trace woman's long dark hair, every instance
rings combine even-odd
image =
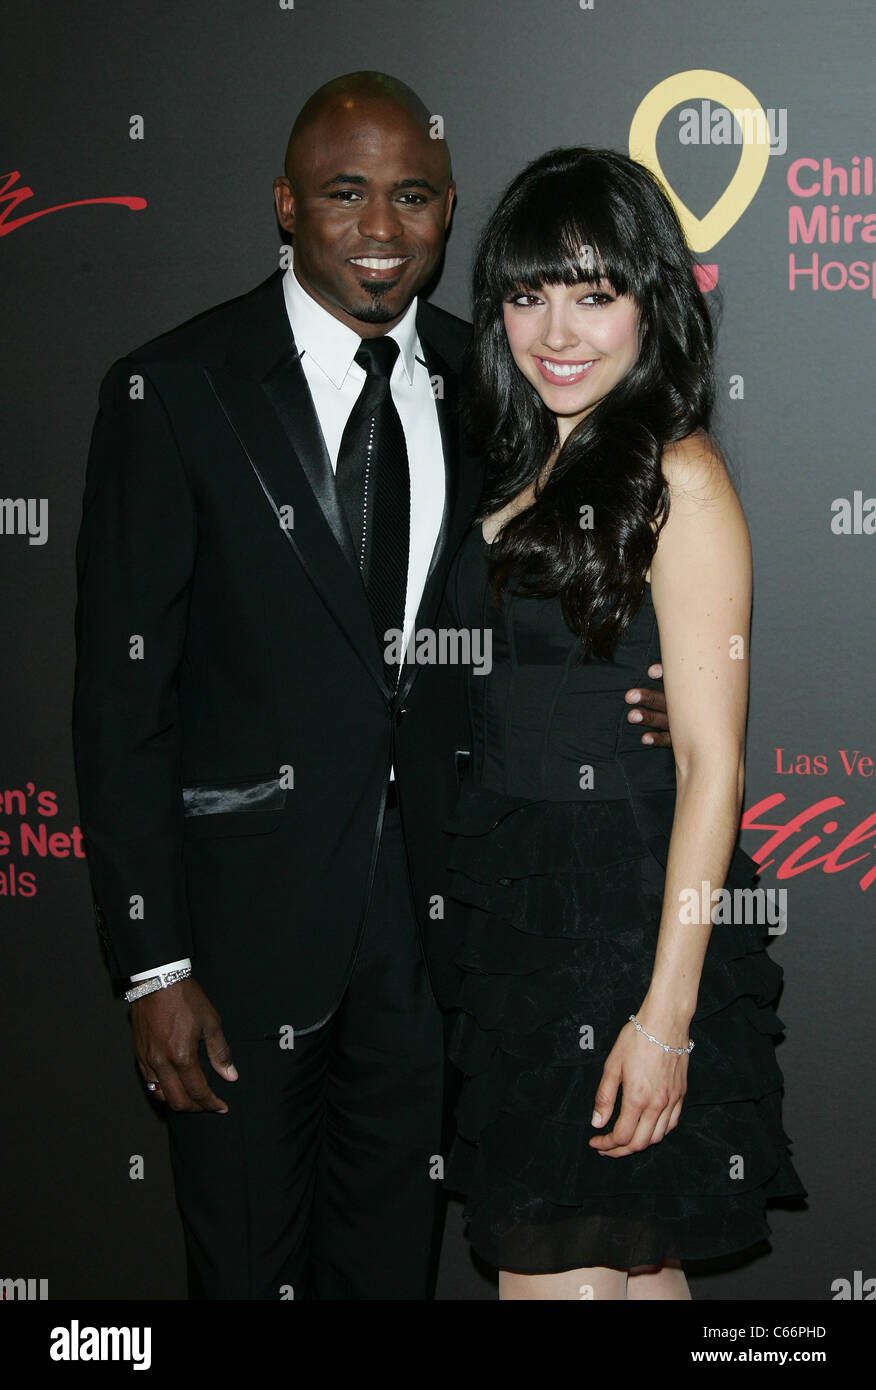
[[[712,324],[694,275],[692,256],[673,208],[658,180],[643,166],[617,152],[576,147],[552,150],[531,163],[509,186],[479,240],[473,272],[473,333],[466,364],[465,412],[469,431],[488,460],[488,478],[479,513],[481,519],[502,508],[538,478],[558,441],[556,418],[516,366],[506,335],[502,306],[511,296],[549,284],[595,284],[604,276],[619,295],[630,295],[638,305],[640,346],[636,363],[569,435],[533,505],[505,523],[490,552],[490,581],[499,599],[514,575],[515,592],[538,597],[560,596],[567,626],[582,639],[582,655],[609,658],[642,599],[645,580],[669,506],[669,492],[660,468],[663,447],[708,425],[714,393]],[[596,525],[586,530],[581,521],[583,507],[592,506]],[[590,247],[596,263],[581,262],[583,247]]]

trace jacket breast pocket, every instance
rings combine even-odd
[[[288,790],[279,784],[278,776],[256,776],[243,779],[226,779],[182,787],[184,811],[184,835],[185,839],[266,833],[280,825]]]

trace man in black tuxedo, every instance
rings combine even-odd
[[[441,1011],[452,977],[453,939],[439,911],[447,840],[442,835],[468,742],[459,666],[387,662],[384,634],[453,626],[441,609],[447,568],[476,511],[483,467],[467,446],[458,411],[459,374],[469,326],[418,297],[438,271],[455,195],[447,144],[431,137],[428,109],[400,81],[368,72],[334,80],[307,101],[291,133],[284,176],[274,182],[278,220],[292,238],[294,265],[119,359],[104,378],[89,459],[79,542],[74,740],[81,811],[98,926],[112,974],[128,981],[135,1055],[151,1094],[167,1103],[173,1173],[186,1236],[191,1298],[421,1299],[429,1296],[436,1244],[444,1076]],[[643,689],[638,702],[656,744],[667,741],[663,695]]]

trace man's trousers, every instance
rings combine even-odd
[[[252,1299],[421,1300],[431,1296],[443,1204],[440,1200],[444,1046],[442,1018],[428,982],[415,922],[398,809],[386,809],[371,900],[354,969],[338,1009],[324,1025],[283,1048],[279,1039],[230,1043],[239,1079],[228,1084],[212,1069],[202,1042],[198,1055],[211,1088],[230,1105],[228,1114],[168,1111],[171,1161],[187,1247],[190,1299]]]

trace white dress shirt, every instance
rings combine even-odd
[[[399,343],[400,350],[390,380],[390,389],[405,435],[410,471],[410,544],[403,636],[405,650],[411,638],[441,523],[445,500],[445,479],[443,449],[435,400],[416,329],[417,298],[413,299],[402,319],[387,334]],[[354,360],[362,337],[323,308],[300,284],[290,263],[282,280],[286,309],[333,470],[335,472],[344,428],[365,380],[366,373]],[[131,975],[133,983],[167,970],[190,967],[188,958]]]

